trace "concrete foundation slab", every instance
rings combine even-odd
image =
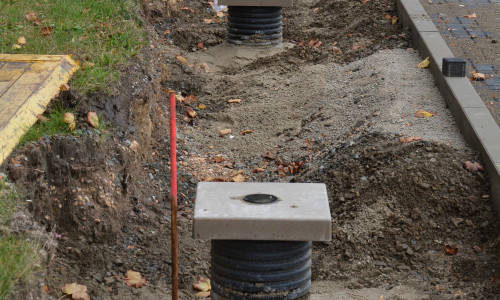
[[[325,184],[313,183],[234,183],[202,182],[198,184],[194,216],[193,235],[195,239],[260,240],[308,241],[331,241],[331,218],[326,188]],[[249,194],[268,194],[277,197],[277,202],[262,204],[251,203],[242,199]]]

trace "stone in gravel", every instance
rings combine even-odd
[[[378,266],[387,267],[387,263],[383,262],[376,262],[376,264],[374,265]]]
[[[99,273],[97,273],[93,275],[93,277],[96,281],[101,282],[103,281],[103,278],[101,274]]]
[[[411,247],[408,247],[408,249],[406,251],[407,254],[412,256],[413,254],[414,256],[414,252]]]
[[[116,259],[114,262],[114,264],[118,266],[121,266],[125,263],[120,259]]]
[[[459,227],[459,224],[463,222],[465,220],[461,218],[453,218],[451,219],[452,223],[456,226],[454,227]]]
[[[429,225],[433,228],[437,228],[437,223],[435,221],[431,220],[429,220]]]

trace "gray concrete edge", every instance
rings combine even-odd
[[[454,78],[446,77],[441,73],[442,57],[454,57],[451,51],[421,4],[416,0],[397,0],[398,16],[403,25],[410,28],[412,39],[417,49],[423,57],[430,57],[431,63],[430,70],[436,81],[437,85],[467,142],[475,149],[481,153],[489,178],[491,199],[498,218],[500,221],[500,129],[470,82],[468,78]]]

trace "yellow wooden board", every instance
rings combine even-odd
[[[37,120],[37,116],[42,114],[45,110],[51,99],[58,94],[61,84],[67,83],[72,75],[78,68],[77,64],[68,56],[58,55],[20,55],[0,54],[0,166],[12,151],[22,136]]]

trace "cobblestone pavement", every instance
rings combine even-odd
[[[455,56],[465,58],[467,62],[467,76],[470,76],[470,72],[478,72],[486,75],[486,79],[482,81],[474,81],[473,85],[483,101],[492,114],[496,122],[500,125],[500,57],[499,53],[500,23],[500,0],[419,0],[423,6]]]

